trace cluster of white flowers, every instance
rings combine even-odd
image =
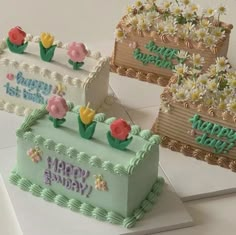
[[[216,108],[222,111],[228,111],[232,114],[236,114],[236,71],[231,70],[228,60],[224,57],[218,57],[215,64],[211,65],[206,73],[202,74],[201,73],[202,66],[204,62],[203,58],[199,55],[194,55],[190,56],[186,54],[185,56],[188,57],[190,62],[187,67],[186,63],[181,63],[175,66],[174,75],[177,77],[178,81],[170,86],[170,91],[172,92],[172,96],[174,100],[182,102],[188,101],[192,103],[198,104],[202,104],[206,106]]]
[[[155,31],[162,35],[164,34],[174,36],[178,36],[181,40],[190,39],[194,41],[201,42],[207,47],[214,47],[219,40],[225,37],[225,30],[219,23],[219,16],[225,14],[226,8],[222,5],[216,9],[210,8],[204,10],[200,15],[199,10],[199,6],[191,2],[191,0],[177,0],[173,1],[165,0],[161,3],[157,5],[156,0],[145,0],[144,2],[140,1],[136,1],[134,5],[127,8],[127,15],[124,19],[125,24],[129,29],[141,31]],[[120,39],[119,34],[117,38]]]

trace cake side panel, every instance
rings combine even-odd
[[[84,104],[84,90],[80,87],[67,84],[59,80],[50,78],[46,76],[40,74],[35,71],[27,72],[23,69],[17,69],[9,65],[4,66],[0,64],[0,74],[1,78],[0,83],[0,99],[5,103],[12,104],[16,106],[25,107],[32,109],[38,108],[42,105],[47,103],[48,98],[54,94],[60,95],[64,96],[67,100],[72,102],[76,104]]]
[[[159,147],[157,144],[152,147],[151,151],[145,153],[148,155],[145,158],[136,168],[133,173],[129,178],[129,195],[127,203],[128,207],[128,211],[129,215],[136,209],[140,207],[140,203],[146,198],[156,180],[157,180],[158,173],[159,155]]]
[[[88,82],[85,86],[85,103],[86,105],[89,101],[91,107],[94,109],[98,109],[103,103],[108,94],[109,78],[109,72],[110,68],[109,63],[109,59],[107,58],[102,58],[104,59],[100,60],[99,65],[96,72],[93,76]]]
[[[69,199],[75,199],[83,203],[87,203],[95,207],[103,208],[107,211],[113,211],[120,214],[125,217],[127,216],[128,186],[128,177],[124,175],[112,174],[110,172],[95,166],[83,162],[79,162],[76,158],[72,158],[68,156],[59,154],[40,145],[36,146],[34,143],[18,138],[17,143],[17,161],[16,172],[22,177],[31,181],[31,182],[44,188],[53,190],[57,194],[62,195]],[[38,148],[40,159],[37,163],[33,161],[33,153],[29,154],[29,151],[33,151]]]
[[[216,48],[219,52],[214,54],[209,48],[200,48],[200,49],[196,46],[191,45],[191,42],[188,47],[182,42],[175,42],[169,37],[166,42],[162,41],[160,37],[155,38],[148,35],[139,35],[135,33],[129,33],[126,38],[118,42],[116,40],[113,54],[112,63],[116,66],[120,66],[128,69],[131,68],[141,72],[152,73],[165,77],[169,78],[172,74],[171,68],[164,68],[165,64],[172,65],[172,69],[177,63],[177,59],[164,60],[162,56],[163,53],[153,53],[149,51],[146,47],[150,41],[153,41],[157,47],[163,47],[167,49],[165,51],[173,49],[179,50],[183,50],[187,51],[191,54],[200,54],[205,60],[203,71],[206,71],[210,65],[214,63],[217,56],[221,55],[222,56],[227,54],[227,50],[229,37],[229,34],[227,34],[226,39]],[[158,56],[162,57],[160,60],[162,61],[158,66],[152,63],[151,59],[147,61],[150,61],[146,64],[144,64],[139,60],[135,59],[134,55],[134,51],[140,48],[140,52],[143,54],[143,58],[147,59],[147,55]]]
[[[188,145],[196,149],[203,150],[207,152],[211,152],[216,157],[224,157],[232,159],[236,159],[236,149],[235,145],[231,146],[229,141],[224,136],[220,138],[215,135],[208,134],[207,131],[204,131],[204,127],[209,130],[215,128],[215,131],[217,131],[216,126],[221,126],[222,131],[226,129],[230,129],[235,130],[235,124],[230,122],[225,121],[219,118],[213,117],[202,112],[198,112],[195,108],[186,108],[179,104],[171,104],[170,111],[165,113],[160,110],[158,117],[153,127],[153,131],[163,137],[167,137],[174,141],[178,141],[184,145]],[[194,129],[189,119],[193,119],[195,115],[199,115],[199,119],[203,122],[201,122],[202,130]],[[215,149],[222,152],[215,153]],[[174,150],[176,146],[170,146]],[[202,126],[203,124],[206,126]]]

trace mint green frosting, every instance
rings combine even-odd
[[[149,211],[153,207],[154,199],[160,195],[164,182],[163,178],[158,178],[151,189],[146,198],[146,199],[141,202],[140,207],[134,210],[131,216],[125,217],[113,211],[107,211],[104,209],[97,207],[85,202],[81,202],[75,199],[69,199],[63,195],[57,194],[53,191],[49,189],[43,188],[36,184],[34,184],[30,181],[26,179],[21,177],[17,172],[13,171],[10,176],[10,182],[15,185],[21,188],[22,190],[27,191],[32,193],[32,195],[40,197],[47,201],[52,202],[62,207],[66,207],[73,211],[82,213],[87,216],[90,216],[96,219],[103,221],[107,221],[113,224],[117,224],[122,225],[127,228],[131,228],[135,225],[137,221],[143,218],[144,214]]]
[[[158,135],[153,135],[150,130],[142,130],[139,126],[135,125],[131,126],[131,135],[135,136],[139,136],[144,139],[148,141],[148,143],[144,144],[141,150],[136,153],[135,157],[131,159],[129,165],[125,166],[121,164],[113,164],[108,161],[104,161],[98,156],[90,156],[87,154],[82,152],[78,152],[78,150],[71,146],[66,146],[61,143],[56,143],[50,139],[46,139],[42,136],[38,134],[34,135],[31,129],[38,120],[44,118],[47,113],[45,106],[44,105],[41,109],[35,110],[25,120],[21,127],[17,131],[17,135],[18,137],[30,142],[34,142],[38,147],[43,146],[47,149],[55,152],[61,155],[64,155],[70,158],[76,158],[80,162],[85,162],[91,165],[96,167],[101,168],[114,174],[123,175],[132,174],[133,170],[138,166],[145,157],[151,150],[153,146],[160,143],[160,139]],[[97,122],[104,123],[110,125],[116,118],[112,117],[107,119],[105,118],[105,114],[101,113],[95,115],[95,119]],[[70,110],[75,113],[79,114],[79,106],[74,107],[72,103],[68,103]],[[104,135],[104,139],[106,138]]]

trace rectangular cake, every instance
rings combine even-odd
[[[175,151],[177,151],[189,156],[206,161],[210,164],[218,165],[236,171],[236,105],[235,93],[236,81],[236,73],[230,66],[226,58],[222,57],[216,59],[216,64],[211,66],[207,73],[200,75],[192,74],[194,68],[190,68],[181,75],[175,74],[161,96],[162,104],[156,121],[153,127],[153,131],[161,136],[161,145]]]
[[[165,1],[162,3],[147,0],[145,1],[136,1],[134,5],[128,7],[127,13],[121,20],[116,28],[115,34],[116,38],[111,63],[111,71],[118,73],[118,74],[157,84],[162,86],[166,86],[169,80],[172,75],[172,71],[180,61],[184,61],[188,64],[188,59],[185,53],[186,52],[190,55],[195,54],[199,54],[204,57],[206,62],[201,70],[205,71],[210,65],[214,63],[215,59],[220,56],[226,56],[228,50],[230,33],[233,26],[219,21],[218,15],[224,14],[218,11],[225,11],[225,8],[221,9],[221,5],[218,9],[211,8],[204,10],[202,16],[199,12],[198,6],[190,1],[187,1],[185,6],[180,0],[178,4],[174,1]]]
[[[95,133],[91,139],[86,139],[81,137],[77,127],[78,107],[73,108],[70,104],[69,110],[66,115],[66,121],[58,128],[54,128],[49,119],[49,115],[45,107],[33,111],[31,115],[27,117],[25,121],[17,131],[17,163],[15,168],[10,177],[10,181],[24,190],[30,192],[34,195],[56,204],[95,218],[99,220],[106,221],[116,224],[120,224],[126,227],[131,227],[135,225],[136,221],[142,218],[145,212],[149,211],[152,207],[156,198],[160,193],[163,182],[163,178],[158,178],[159,146],[159,136],[153,134],[148,130],[142,130],[136,125],[132,126],[129,137],[132,141],[126,150],[120,150],[110,146],[106,138],[109,126],[116,118],[105,119],[105,115],[101,113],[95,115],[94,121],[96,125]]]
[[[68,45],[60,42],[55,42],[55,53],[51,62],[43,61],[40,57],[40,37],[34,37],[27,35],[25,40],[28,45],[24,53],[20,54],[14,53],[9,50],[6,41],[1,41],[0,46],[0,109],[4,109],[10,112],[14,112],[20,115],[24,115],[30,113],[33,109],[38,108],[43,104],[46,104],[48,98],[53,94],[58,94],[63,96],[67,100],[77,104],[84,105],[90,102],[91,107],[97,109],[103,102],[108,93],[109,73],[109,59],[100,55],[100,53],[93,53],[89,51],[84,61],[83,67],[78,70],[73,70],[72,66],[67,62],[69,58],[67,54]]]

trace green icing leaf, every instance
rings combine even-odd
[[[65,118],[60,119],[54,118],[51,116],[49,116],[49,120],[53,122],[53,126],[56,128],[60,127],[66,120]]]
[[[9,38],[8,37],[6,41],[8,46],[8,47],[11,52],[19,54],[23,54],[24,52],[24,51],[28,45],[28,42],[25,43],[19,46],[14,44],[10,42]]]
[[[126,148],[131,142],[133,138],[133,137],[128,138],[130,139],[123,140],[125,141],[119,140],[117,139],[112,136],[110,131],[108,131],[107,134],[107,138],[110,145],[114,148],[121,150],[125,150]]]
[[[39,44],[40,48],[40,55],[42,60],[48,62],[50,62],[52,59],[53,58],[56,47],[56,45],[54,45],[47,49],[48,48],[44,48],[42,43],[40,40]]]
[[[94,121],[88,125],[85,125],[81,120],[80,116],[78,116],[79,132],[82,138],[89,139],[91,139],[95,131],[96,125],[97,123]]]

